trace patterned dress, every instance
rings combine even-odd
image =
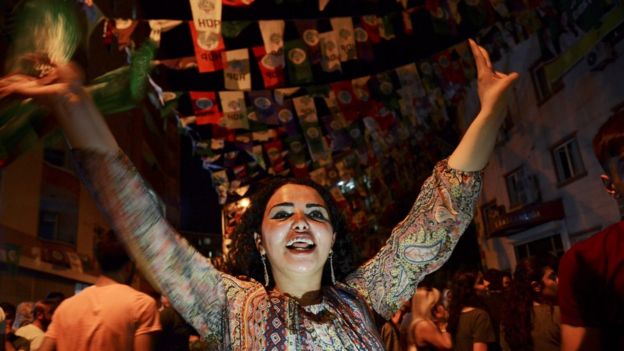
[[[450,169],[444,160],[435,165],[433,174],[426,180],[414,205],[408,215],[393,231],[386,244],[375,257],[353,272],[342,282],[330,287],[323,287],[321,300],[317,305],[303,306],[287,296],[265,289],[263,285],[255,281],[241,280],[217,270],[168,224],[160,212],[158,203],[150,190],[124,154],[103,154],[88,150],[74,150],[74,156],[80,173],[95,199],[148,279],[166,294],[174,306],[197,331],[219,349],[232,350],[383,350],[383,346],[372,318],[371,308],[388,320],[414,293],[416,286],[425,275],[436,270],[447,260],[459,238],[472,218],[474,206],[481,184],[480,172],[464,172]]]

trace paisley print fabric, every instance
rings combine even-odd
[[[437,164],[432,175],[424,184],[420,194],[409,214],[394,230],[386,244],[375,257],[347,277],[346,282],[322,288],[320,303],[303,307],[295,300],[274,291],[267,291],[263,285],[255,281],[238,279],[217,270],[170,226],[159,211],[158,201],[124,154],[104,154],[89,150],[73,150],[79,172],[96,201],[147,278],[167,295],[174,306],[197,331],[217,349],[232,350],[382,350],[383,346],[373,321],[371,308],[386,318],[390,317],[402,303],[412,296],[419,281],[427,274],[439,268],[446,260],[472,217],[475,202],[480,189],[480,174],[476,172],[462,172],[448,168],[445,160]]]

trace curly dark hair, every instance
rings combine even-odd
[[[542,298],[532,285],[533,281],[541,284],[543,275],[548,268],[553,268],[551,264],[545,259],[541,259],[534,257],[529,257],[522,260],[517,264],[504,313],[503,312],[502,324],[505,331],[505,338],[512,351],[524,351],[533,350],[533,344],[531,334],[533,326],[533,301],[542,303]]]
[[[478,308],[488,311],[481,297],[477,293],[474,287],[478,277],[478,272],[470,270],[464,270],[456,273],[454,276],[451,286],[451,299],[449,307],[449,312],[448,329],[454,336],[457,331],[460,317],[463,307],[469,307]]]
[[[264,274],[260,254],[257,249],[254,238],[254,233],[260,233],[264,213],[268,202],[272,195],[281,187],[288,184],[296,184],[310,187],[317,191],[327,206],[333,231],[337,234],[333,248],[333,263],[336,280],[341,281],[354,269],[354,258],[352,253],[353,247],[351,237],[347,231],[344,217],[332,197],[329,191],[320,185],[308,179],[279,177],[273,177],[259,183],[258,189],[251,197],[250,205],[242,216],[231,237],[232,241],[232,249],[228,252],[226,261],[224,265],[225,271],[235,276],[245,276],[264,283]],[[328,261],[323,272],[322,285],[331,285],[331,275]],[[270,279],[270,287],[275,283],[271,275],[270,264],[267,259],[267,267]]]

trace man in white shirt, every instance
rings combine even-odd
[[[30,343],[30,351],[38,351],[43,342],[47,328],[51,321],[53,311],[52,306],[49,302],[39,301],[34,305],[33,314],[34,319],[32,323],[23,326],[16,330],[15,335],[27,339]]]

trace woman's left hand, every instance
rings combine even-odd
[[[481,104],[481,111],[487,113],[496,115],[503,114],[509,100],[510,88],[519,75],[515,71],[508,74],[496,71],[493,67],[488,54],[486,50],[471,39],[468,40],[474,57],[477,69],[478,93]]]

